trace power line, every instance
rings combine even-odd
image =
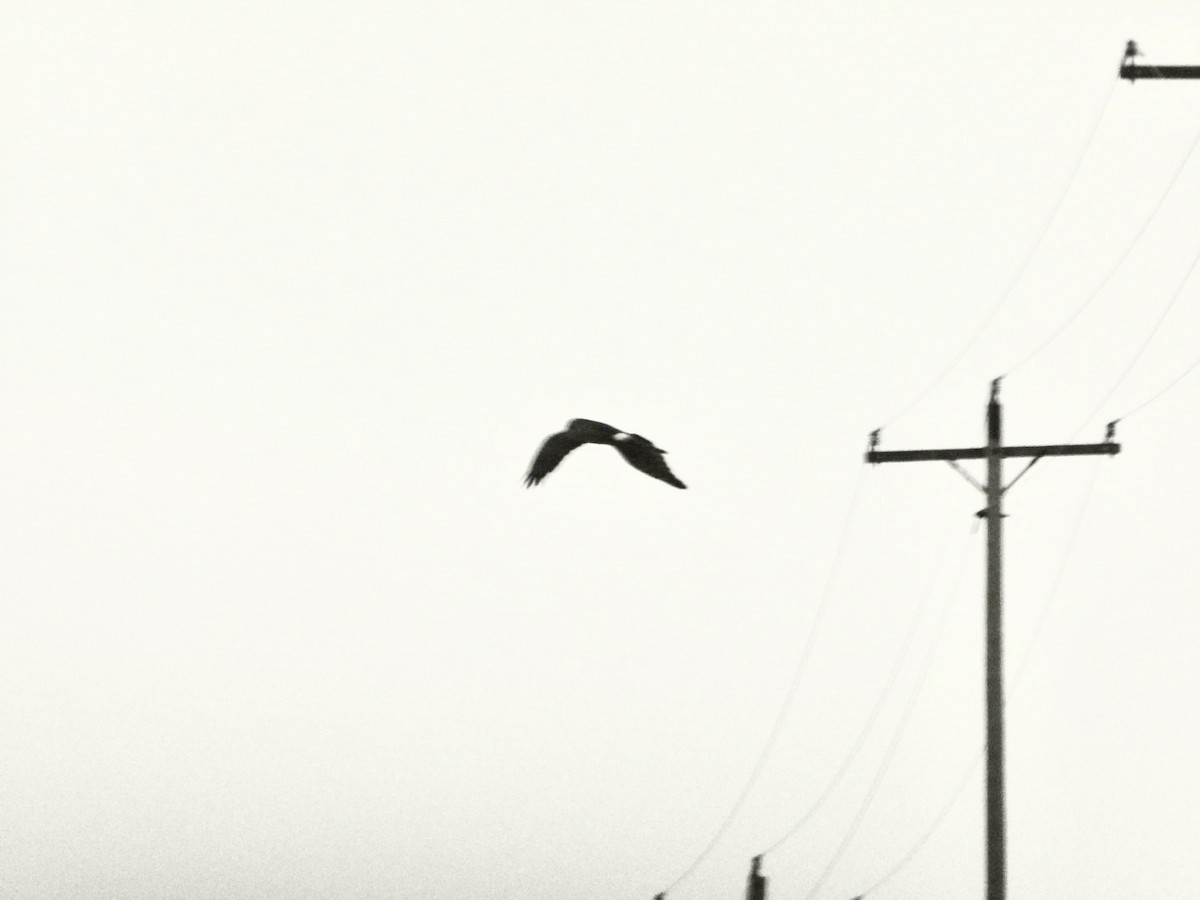
[[[1179,297],[1200,260],[1200,248],[1199,246],[1188,268],[1149,332],[1127,365],[1106,393],[1087,416],[1073,435],[1072,439],[1084,429],[1095,415],[1110,399],[1137,363],[1155,336]]]
[[[1200,365],[1200,356],[1178,375],[1148,399],[1119,417],[1116,421],[1124,421],[1154,403],[1185,378]]]
[[[899,873],[917,854],[936,831],[961,797],[983,758],[985,747],[981,747],[975,756],[970,766],[965,772],[929,827],[898,863],[860,896],[865,897],[869,896]]]
[[[900,741],[905,731],[931,666],[936,651],[940,643],[948,617],[958,593],[969,556],[964,554],[953,588],[949,593],[941,611],[934,636],[927,649],[920,673],[914,684],[894,733],[877,770],[874,778],[846,834],[831,859],[806,896],[806,900],[812,900],[834,868],[860,826],[889,768]]]
[[[1051,211],[1043,223],[1028,252],[996,302],[959,351],[910,402],[888,420],[882,427],[889,427],[913,409],[958,366],[989,326],[1027,270],[1053,223],[1057,217],[1093,141],[1110,103],[1118,82],[1114,81],[1107,92],[1104,102],[1089,131],[1087,138]]]
[[[1200,132],[1198,130],[1189,147],[1160,196],[1132,239],[1094,289],[1086,295],[1082,303],[1046,338],[1007,370],[1010,376],[1044,350],[1060,336],[1090,305],[1121,267],[1142,238],[1151,223],[1155,219],[1191,158],[1200,142]]]
[[[1080,532],[1083,518],[1093,492],[1100,465],[1097,459],[1082,499],[1059,565],[1046,596],[1030,641],[1016,669],[1009,701],[1017,693],[1051,607],[1056,597]],[[986,742],[977,752],[946,801],[923,834],[898,862],[864,892],[861,897],[868,897],[903,870],[919,852],[940,826],[961,797],[983,758],[986,748]]]
[[[1061,559],[1041,608],[1030,639],[1022,656],[1016,667],[1010,691],[1010,699],[1018,690],[1059,589],[1080,532],[1085,513],[1092,495],[1100,468],[1101,463],[1098,458],[1094,463],[1086,488],[1068,538],[1063,550]]]
[[[785,834],[763,851],[762,855],[773,853],[794,836],[811,818],[824,803],[847,772],[865,743],[866,738],[883,709],[884,703],[894,687],[903,663],[907,657],[926,609],[939,573],[949,554],[951,541],[947,540],[922,592],[902,643],[894,659],[884,685],[878,696],[868,717],[839,768],[809,808],[788,830]]]
[[[663,892],[670,892],[698,869],[728,831],[750,795],[765,767],[766,762],[778,739],[806,668],[817,636],[833,595],[832,588],[841,564],[858,501],[863,480],[862,467],[859,467],[835,552],[815,615],[786,695],[762,749],[747,781],[731,808],[711,839],[694,860]]]

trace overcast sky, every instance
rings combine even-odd
[[[273,900],[277,898],[595,900],[740,898],[750,857],[771,847],[810,809],[873,722],[825,803],[763,862],[773,900],[981,896],[983,885],[982,774],[955,793],[982,745],[982,497],[944,463],[864,467],[868,431],[881,426],[884,449],[978,446],[990,379],[1001,375],[1009,442],[1101,441],[1105,422],[1139,408],[1198,358],[1200,271],[1177,293],[1200,248],[1200,151],[1180,170],[1200,130],[1200,84],[1116,80],[1125,40],[1137,38],[1151,63],[1200,64],[1200,8],[1189,2],[500,3],[11,3],[0,27],[2,545],[0,656],[0,895],[27,900]],[[1199,570],[1196,553],[1200,369],[1119,425],[1120,456],[1042,461],[1006,497],[1010,898],[1188,897],[1200,890]],[[641,476],[607,447],[582,447],[534,491],[521,480],[539,441],[577,415],[612,423],[664,446],[687,492]],[[713,851],[681,881],[727,817],[767,744],[806,646],[811,648],[760,777]],[[1054,342],[1023,363],[1124,257],[1122,266]],[[942,826],[898,869],[953,796]]]

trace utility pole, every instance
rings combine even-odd
[[[760,869],[762,858],[761,854],[752,858],[751,872],[748,877],[745,895],[745,900],[766,900],[766,892],[767,878],[761,874]]]
[[[986,445],[982,447],[934,450],[878,451],[879,431],[873,432],[865,460],[870,463],[929,461],[946,461],[985,494],[987,505],[978,515],[986,520],[987,529],[985,606],[986,612],[985,659],[986,751],[986,846],[987,900],[1006,900],[1004,728],[1002,614],[1002,499],[1007,488],[1003,483],[1003,459],[1008,458],[1030,458],[1030,465],[1047,456],[1115,455],[1121,447],[1112,441],[1115,423],[1109,424],[1105,443],[1028,446],[1004,446],[1002,439],[1002,411],[998,398],[999,378],[992,382],[986,417]],[[986,460],[986,481],[983,486],[958,465],[958,460],[981,459]]]

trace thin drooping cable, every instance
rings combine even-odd
[[[806,669],[817,636],[833,595],[832,588],[839,570],[858,503],[865,466],[859,465],[847,510],[833,558],[816,611],[786,695],[767,738],[747,781],[729,811],[711,839],[694,860],[679,876],[666,887],[664,893],[671,891],[697,870],[728,831],[753,790],[777,741]]]
[[[1029,641],[1015,669],[1010,688],[1006,683],[1006,704],[1018,690],[1061,584],[1081,529],[1085,514],[1094,489],[1101,463],[1101,457],[1096,457],[1093,462],[1086,488],[1056,571],[1046,597],[1043,602]]]
[[[886,874],[860,895],[860,900],[871,895],[906,867],[938,829],[953,808],[961,798],[983,758],[985,748],[981,748],[934,819],[928,828],[899,862],[892,867]]]
[[[1098,283],[1068,317],[1047,337],[1030,351],[1015,364],[1009,368],[1007,374],[1011,375],[1026,364],[1050,345],[1074,323],[1108,284],[1114,275],[1121,267],[1141,240],[1151,223],[1157,216],[1200,143],[1200,130],[1195,136],[1160,196],[1124,250]]]
[[[895,656],[885,682],[870,713],[837,771],[805,812],[778,840],[762,851],[762,855],[773,853],[794,836],[822,806],[848,771],[865,743],[868,735],[878,718],[896,682],[903,663],[906,659],[926,610],[939,574],[949,554],[954,533],[952,531],[939,554],[911,618],[900,647]]]
[[[826,867],[808,893],[805,900],[812,900],[833,870],[859,828],[889,768],[916,704],[938,648],[954,601],[958,595],[969,554],[964,553],[952,590],[948,594],[938,619],[934,635],[926,651],[919,674],[912,688],[894,733],[881,761],[871,784],[847,832]]]
[[[1082,525],[1083,517],[1094,489],[1100,461],[1096,460],[1061,560],[1042,607],[1031,639],[1016,669],[1012,690],[1006,700],[1005,707],[1018,689],[1052,604],[1056,597]],[[986,741],[980,748],[925,832],[900,860],[859,897],[867,897],[889,881],[909,864],[938,829],[962,796],[984,756]]]
[[[1071,439],[1078,435],[1091,421],[1096,414],[1111,398],[1135,366],[1157,333],[1178,299],[1200,260],[1200,248],[1199,246],[1188,268],[1149,332],[1129,362],[1102,398],[1083,420]]]
[[[1184,379],[1200,365],[1200,356],[1163,387],[1149,398],[1120,416],[1116,421],[1123,421],[1154,403]]]
[[[1114,81],[1107,92],[1104,102],[1089,131],[1087,138],[1051,211],[1043,223],[1029,250],[993,306],[962,347],[951,359],[949,363],[905,406],[888,420],[882,427],[889,427],[913,409],[923,400],[959,365],[993,321],[1025,273],[1058,215],[1089,150],[1114,94],[1118,82]]]

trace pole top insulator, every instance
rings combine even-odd
[[[991,385],[991,389],[990,400],[995,402],[998,398],[999,387],[1003,376],[999,376],[992,380]]]

